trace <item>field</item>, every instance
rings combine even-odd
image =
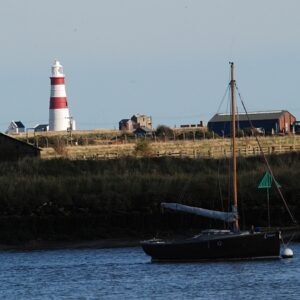
[[[112,159],[126,157],[139,157],[146,156],[159,157],[163,156],[187,158],[225,158],[230,156],[231,143],[229,139],[217,137],[207,133],[204,129],[195,128],[195,129],[188,128],[186,129],[175,129],[170,136],[153,136],[145,138],[138,138],[132,134],[115,130],[74,131],[70,133],[56,133],[50,132],[22,135],[15,136],[17,138],[26,141],[42,148],[41,156],[46,159],[57,158],[61,157],[71,159]],[[273,136],[259,137],[261,146],[265,154],[277,154],[289,152],[300,151],[300,135],[287,135],[285,136]],[[238,139],[238,155],[243,156],[251,156],[260,154],[260,150],[255,137],[242,137]],[[147,143],[147,147],[142,151],[137,151],[139,146],[142,142]]]

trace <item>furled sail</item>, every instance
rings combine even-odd
[[[181,211],[198,215],[205,217],[222,220],[222,221],[231,222],[235,222],[238,217],[237,212],[224,212],[205,209],[201,208],[193,207],[176,203],[164,203],[165,202],[161,203],[162,207],[178,211]]]

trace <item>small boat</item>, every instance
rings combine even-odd
[[[176,203],[161,203],[162,207],[179,211],[187,212],[210,218],[221,220],[230,224],[231,230],[220,230],[216,229],[203,231],[199,234],[191,238],[170,240],[153,239],[142,241],[141,245],[145,253],[152,257],[152,261],[172,261],[209,260],[232,259],[280,258],[280,246],[281,234],[279,230],[258,232],[254,230],[246,231],[240,230],[239,223],[238,209],[237,188],[237,160],[236,131],[235,93],[236,85],[234,78],[234,63],[230,63],[231,69],[231,79],[230,83],[231,95],[231,115],[232,163],[232,183],[233,199],[231,212],[223,212],[188,206]]]
[[[239,259],[266,258],[279,258],[280,252],[280,231],[268,232],[259,232],[243,231],[235,232],[228,230],[208,230],[206,231],[202,231],[200,234],[188,239],[168,241],[156,239],[141,242],[143,248],[146,254],[152,257],[152,261],[182,261],[205,260]]]

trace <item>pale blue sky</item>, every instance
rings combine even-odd
[[[0,130],[4,131],[11,120],[22,120],[27,128],[39,123],[48,123],[50,66],[56,58],[63,64],[66,77],[66,86],[70,111],[80,129],[107,128],[117,127],[120,119],[129,117],[137,112],[152,115],[154,126],[165,124],[172,126],[187,123],[195,123],[201,120],[207,122],[217,110],[229,80],[229,61],[234,60],[236,67],[236,79],[249,111],[287,109],[299,119],[300,115],[299,69],[300,65],[300,0],[253,0],[249,1],[235,0],[105,0],[88,0],[84,1],[68,0],[41,1],[37,0],[7,0],[1,2],[0,19],[0,41],[2,58],[0,78],[1,93]]]

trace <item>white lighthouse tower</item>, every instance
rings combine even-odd
[[[70,116],[68,106],[66,93],[65,86],[65,75],[63,74],[63,70],[62,66],[59,61],[55,60],[54,64],[52,65],[51,72],[51,78],[50,76],[51,84],[50,98],[49,117],[49,131],[57,131],[74,130],[75,128],[73,120]]]

